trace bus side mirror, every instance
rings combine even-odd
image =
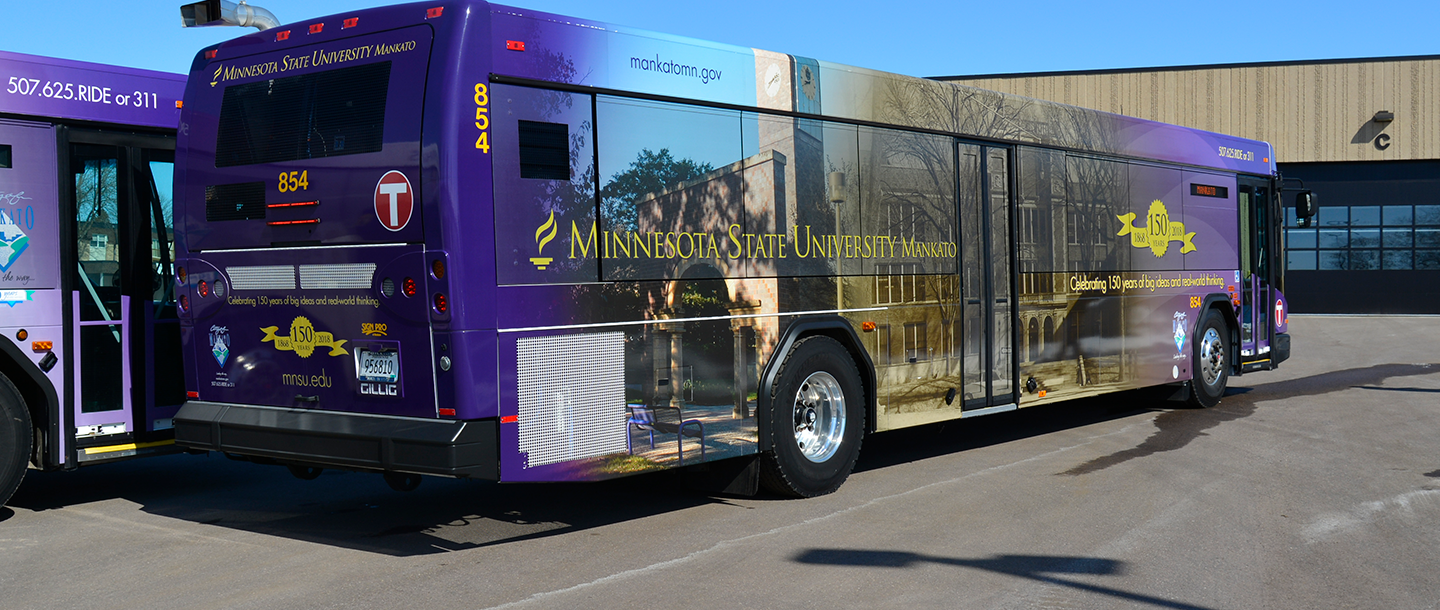
[[[1316,213],[1316,205],[1317,201],[1314,192],[1307,190],[1303,190],[1296,195],[1294,206],[1298,226],[1302,228],[1308,228],[1311,224],[1311,220]]]

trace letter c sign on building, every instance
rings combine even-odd
[[[398,231],[407,226],[413,211],[413,188],[407,177],[401,171],[391,170],[382,176],[377,184],[374,195],[375,210],[377,217],[381,224],[390,231]]]

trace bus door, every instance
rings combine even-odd
[[[962,298],[964,302],[964,363],[965,411],[1014,404],[1016,366],[1012,347],[1015,311],[1012,289],[1012,266],[1009,148],[961,144],[959,151],[961,247]]]
[[[62,182],[71,238],[61,266],[68,267],[68,303],[74,396],[72,418],[79,462],[133,455],[136,448],[143,449],[155,432],[171,429],[170,419],[184,400],[183,374],[179,358],[179,326],[174,304],[172,186],[174,142],[167,137],[68,130],[68,177]],[[118,443],[128,444],[124,451],[107,450]]]
[[[1278,296],[1273,291],[1275,267],[1271,262],[1277,253],[1274,249],[1272,230],[1272,200],[1274,196],[1270,182],[1264,179],[1240,176],[1238,180],[1238,201],[1241,229],[1240,287],[1242,302],[1240,318],[1240,361],[1242,366],[1253,363],[1262,365],[1269,362],[1273,328],[1270,322],[1271,305]]]

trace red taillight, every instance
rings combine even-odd
[[[308,34],[317,34],[323,31],[324,23],[316,23],[310,25],[308,29]]]
[[[187,398],[194,399],[199,399],[199,391],[187,391]]]
[[[205,281],[202,280],[199,285],[199,293],[201,297],[209,297],[210,291],[209,284]]]
[[[204,52],[204,56],[207,60],[215,58],[218,52],[218,49],[211,49]]]
[[[445,314],[448,310],[448,302],[446,296],[440,293],[436,293],[433,300],[435,309],[438,313]]]
[[[408,297],[414,297],[418,292],[417,284],[413,278],[406,277],[402,283],[402,292]]]
[[[441,416],[450,416],[452,417],[456,415],[456,410],[452,408],[439,408],[438,411]]]
[[[318,206],[319,202],[317,199],[313,201],[306,201],[282,203],[272,203],[266,205],[267,209],[312,206]]]
[[[348,29],[346,28],[356,27],[358,24],[358,17],[352,17],[344,20],[342,24],[342,29]]]
[[[276,33],[276,37],[275,39],[277,42],[282,41],[287,41],[290,35],[290,30],[284,30]]]
[[[179,306],[182,311],[189,311],[188,298],[186,295],[181,295],[179,298]]]
[[[525,42],[521,41],[507,40],[506,45],[507,50],[516,51],[525,51]]]
[[[435,7],[427,9],[426,14],[426,19],[436,18],[440,17],[443,12],[443,7]]]
[[[441,259],[437,259],[432,262],[432,276],[436,279],[443,279],[446,271],[444,261]]]

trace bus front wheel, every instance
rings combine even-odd
[[[27,470],[32,437],[31,421],[25,404],[18,390],[5,376],[0,375],[0,505],[6,503],[19,485]]]
[[[1195,333],[1190,400],[1192,405],[1204,408],[1213,406],[1219,403],[1225,392],[1229,375],[1229,330],[1224,318],[1217,309],[1209,309],[1202,317]]]
[[[762,455],[760,481],[765,488],[777,494],[793,497],[813,497],[833,492],[844,482],[856,462],[865,426],[865,398],[855,364],[843,346],[829,337],[813,336],[801,340],[790,351],[782,365],[772,395],[768,416],[771,449]]]

